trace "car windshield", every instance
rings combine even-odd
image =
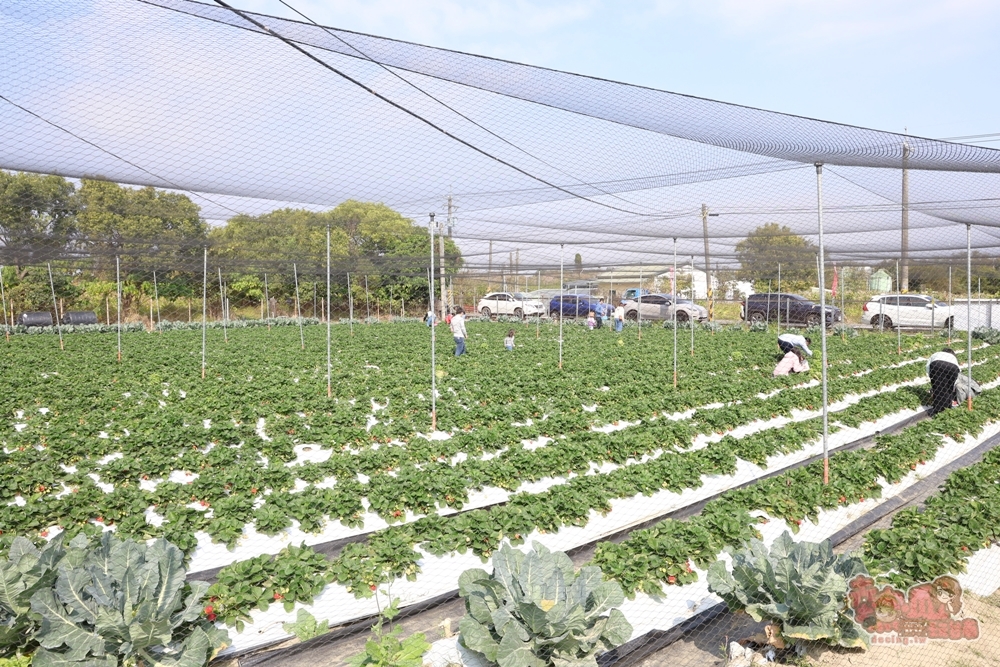
[[[528,295],[521,293],[513,293],[513,297],[518,300],[522,300],[530,298],[528,296]]]
[[[676,303],[686,305],[694,305],[693,301],[689,299],[677,299]]]

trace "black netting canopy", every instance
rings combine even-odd
[[[431,210],[445,216],[448,196],[453,202],[452,232],[470,268],[517,250],[521,267],[551,267],[579,252],[589,267],[668,263],[675,246],[682,257],[703,253],[702,204],[708,207],[712,259],[733,266],[735,244],[760,225],[774,221],[812,239],[817,233],[817,163],[822,163],[826,255],[833,261],[871,264],[899,256],[901,213],[908,215],[910,257],[919,262],[965,250],[965,224],[973,224],[973,248],[986,255],[1000,244],[997,210],[1000,193],[1000,151],[815,120],[272,17],[190,0],[1,0],[0,168],[104,179],[187,192],[211,221],[288,206],[325,210],[349,199],[383,202],[422,224]],[[902,185],[905,167],[909,192],[904,206]]]

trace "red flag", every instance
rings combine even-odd
[[[834,265],[834,273],[832,283],[832,296],[835,297],[837,296],[838,280],[838,271],[836,265]]]

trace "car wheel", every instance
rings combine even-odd
[[[560,315],[559,311],[557,310],[551,310],[549,314],[550,318],[554,319],[559,317]]]
[[[759,311],[755,311],[749,314],[749,321],[755,324],[762,323],[766,322],[766,318],[764,313]]]
[[[819,325],[820,321],[820,315],[815,313],[811,313],[806,316],[805,320],[805,324],[810,327]]]
[[[950,318],[947,318],[943,326],[945,329],[954,327],[954,318],[952,317],[948,317]]]
[[[523,310],[520,308],[515,308],[513,312],[513,316],[519,319],[523,319],[524,317]]]
[[[491,310],[487,307],[483,307],[480,312],[482,316],[488,319],[490,319],[492,315]]]
[[[871,319],[871,324],[873,329],[881,329],[879,328],[891,329],[893,325],[892,321],[889,317],[884,315],[880,316],[877,315]]]
[[[686,323],[690,319],[689,314],[685,311],[680,310],[675,313],[676,321],[682,323]]]
[[[632,310],[634,311],[628,311],[625,315],[625,319],[629,321],[638,321],[638,311]]]

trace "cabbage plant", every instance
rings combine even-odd
[[[465,600],[467,613],[460,622],[460,640],[465,647],[504,667],[546,667],[597,666],[595,655],[621,645],[631,637],[632,627],[617,606],[624,602],[624,595],[618,582],[603,580],[600,568],[591,566],[576,572],[570,558],[562,552],[551,552],[536,541],[531,552],[525,554],[505,544],[492,557],[494,571],[492,575],[477,567],[463,572],[459,580],[459,594]]]
[[[860,574],[868,574],[864,564],[857,556],[834,554],[828,540],[822,543],[794,542],[787,531],[774,541],[770,550],[761,541],[753,539],[742,549],[725,548],[732,557],[732,572],[722,560],[715,562],[708,571],[709,590],[723,598],[731,611],[745,611],[757,621],[772,621],[780,625],[782,636],[787,639],[815,640],[846,647],[869,647],[870,637],[855,620],[848,608],[849,580]]]

